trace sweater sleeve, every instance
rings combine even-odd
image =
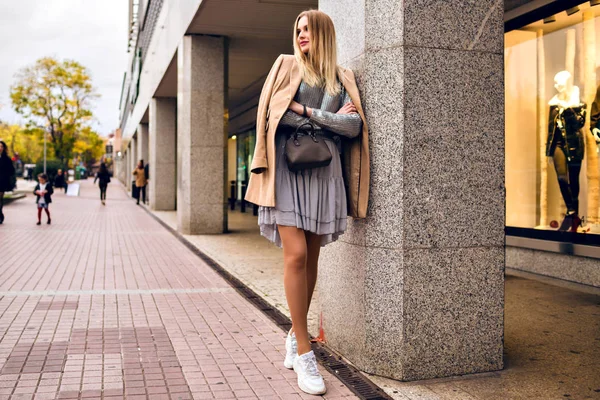
[[[294,128],[297,128],[303,124],[309,122],[310,118],[301,116],[290,109],[288,109],[281,119],[279,125],[282,126],[286,126]]]
[[[354,138],[358,136],[362,129],[362,118],[358,113],[346,114],[339,114],[317,109],[313,109],[310,121],[325,129],[329,130],[340,135],[350,138]],[[342,104],[345,104],[351,101],[347,91],[344,96]]]

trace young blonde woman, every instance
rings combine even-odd
[[[369,171],[368,134],[353,72],[337,66],[335,29],[331,20],[324,12],[311,10],[300,13],[294,24],[294,55],[281,55],[273,66],[264,85],[259,102],[257,120],[257,139],[246,200],[259,205],[259,222],[261,234],[284,249],[284,285],[293,326],[287,336],[285,366],[296,371],[300,389],[311,394],[321,394],[326,392],[324,381],[317,368],[316,359],[311,347],[307,326],[307,316],[316,282],[320,247],[336,240],[346,229],[348,215],[357,218],[365,218],[368,199]],[[318,136],[324,140],[333,156],[329,166],[293,172],[289,170],[284,153],[285,143],[291,133],[304,123],[312,123]]]

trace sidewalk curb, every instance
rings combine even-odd
[[[240,294],[274,322],[284,333],[288,332],[292,325],[289,318],[264,300],[261,296],[248,287],[232,274],[179,233],[153,213],[147,205],[140,207],[173,235],[190,250],[223,278]],[[317,359],[324,368],[337,378],[362,400],[393,400],[383,390],[371,381],[357,369],[349,364],[326,345],[319,342],[312,343],[312,347]]]

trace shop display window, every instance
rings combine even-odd
[[[600,234],[600,15],[600,5],[594,6],[588,2],[505,34],[505,70],[506,226],[511,227],[588,234]]]
[[[243,199],[243,187],[248,184],[250,175],[250,169],[252,162],[253,154],[255,146],[256,134],[254,129],[237,135],[237,196],[238,200]]]

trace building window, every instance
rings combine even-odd
[[[505,34],[505,92],[506,186],[506,227],[526,228],[551,231],[576,232],[582,234],[600,234],[600,52],[600,6],[594,7],[588,2]]]
[[[229,162],[228,169],[228,179],[230,183],[233,181],[235,186],[235,197],[237,201],[241,201],[244,197],[244,192],[250,177],[250,170],[255,146],[256,134],[254,129],[231,136],[228,141]]]

